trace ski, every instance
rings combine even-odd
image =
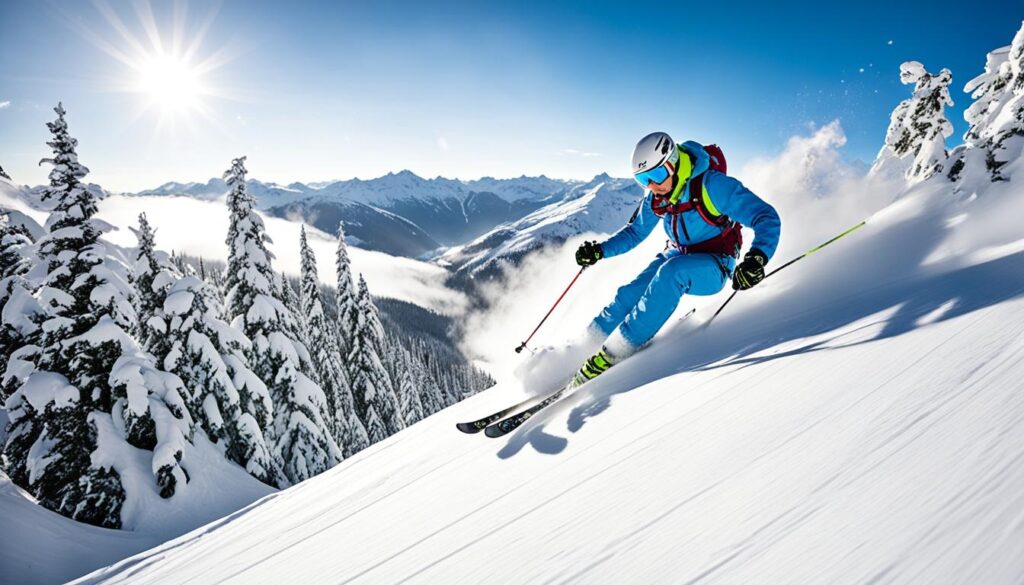
[[[485,435],[492,438],[501,437],[515,430],[540,411],[561,399],[566,393],[574,390],[579,387],[574,379],[570,383],[551,394],[540,402],[535,405],[492,424],[485,428]]]
[[[489,416],[470,423],[457,423],[457,428],[464,433],[473,434],[483,430],[488,437],[495,438],[503,436],[515,430],[537,413],[553,403],[559,400],[568,392],[575,391],[583,383],[577,383],[575,376],[569,383],[545,397],[540,402],[519,412],[515,412],[538,398],[530,397],[515,405],[508,407]],[[696,308],[692,308],[678,320],[684,321],[696,313]]]
[[[539,398],[535,396],[530,396],[520,402],[498,411],[492,414],[472,422],[462,422],[456,424],[456,428],[463,433],[472,434],[478,433],[490,425],[519,410]]]

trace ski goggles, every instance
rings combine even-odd
[[[641,186],[646,188],[649,183],[654,183],[659,184],[666,180],[671,174],[668,165],[664,163],[652,169],[635,174],[634,178]]]

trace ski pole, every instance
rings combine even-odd
[[[575,283],[580,276],[588,266],[583,266],[569,284],[544,317],[527,338],[519,346],[515,348],[515,353],[520,353],[526,346],[530,340],[543,324],[557,306]]]
[[[866,224],[867,220],[864,220],[829,240],[812,248],[803,254],[787,262],[765,275],[765,279],[774,274],[817,251],[836,241],[858,229]],[[736,289],[704,325],[705,329],[714,320],[731,301],[739,291]]]

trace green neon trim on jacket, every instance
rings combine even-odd
[[[693,169],[692,163],[688,154],[682,148],[677,145],[679,156],[679,167],[677,171],[678,180],[675,188],[669,198],[669,202],[674,205],[678,203],[689,179]]]
[[[706,186],[702,182],[702,197],[704,205],[706,209],[712,217],[718,217],[722,215],[717,209],[714,204],[707,190]]]

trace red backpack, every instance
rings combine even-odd
[[[727,175],[727,162],[723,151],[717,144],[711,144],[703,147],[705,151],[709,156],[710,160],[710,168]]]

